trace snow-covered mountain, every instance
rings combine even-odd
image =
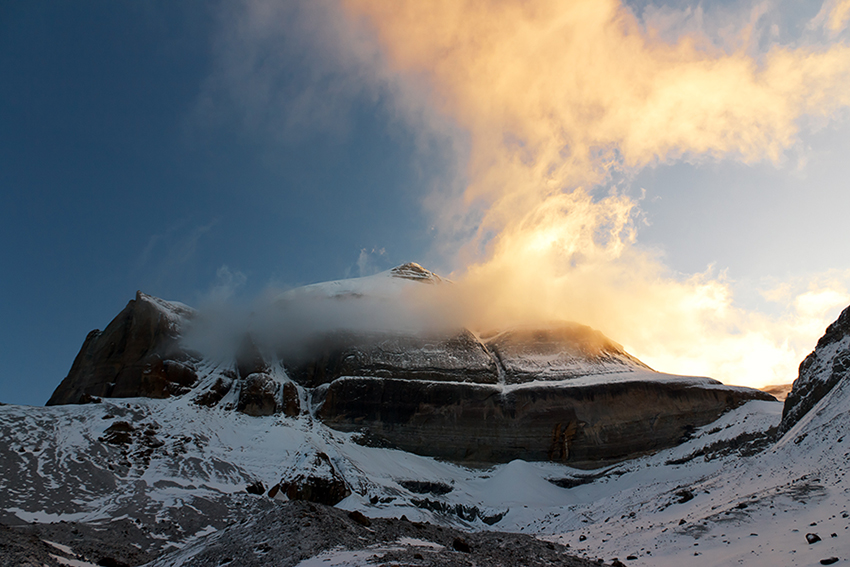
[[[380,424],[394,423],[385,414],[441,402],[444,414],[463,424],[464,407],[451,396],[480,391],[497,400],[548,400],[551,413],[583,396],[583,428],[609,444],[593,426],[608,406],[623,431],[661,414],[677,399],[682,416],[694,411],[692,389],[729,395],[733,390],[708,380],[657,375],[592,331],[574,325],[535,330],[512,330],[472,339],[507,374],[504,359],[513,355],[518,378],[462,381],[419,377],[341,376],[311,387],[291,379],[285,362],[244,345],[239,360],[212,363],[193,353],[170,350],[196,312],[139,295],[118,320],[127,333],[108,328],[100,335],[90,335],[74,367],[92,366],[91,375],[79,370],[66,389],[97,403],[56,405],[44,408],[0,405],[0,523],[0,546],[39,558],[37,565],[137,564],[156,559],[156,565],[366,565],[383,556],[386,564],[567,564],[566,553],[637,565],[815,565],[824,560],[850,561],[850,484],[846,483],[850,392],[843,360],[850,356],[849,307],[801,367],[801,375],[785,405],[765,399],[732,400],[718,418],[684,430],[674,442],[592,470],[576,468],[569,458],[504,459],[471,468],[466,460],[445,460],[392,447],[368,411],[361,414],[362,427],[340,426],[333,416],[350,415],[345,398],[328,404],[329,392],[358,394],[357,385],[396,381],[424,387],[398,390],[414,400],[382,394]],[[165,337],[141,354],[146,365],[121,367],[110,379],[97,354],[127,352],[139,336],[132,321],[147,322],[148,336]],[[623,356],[622,371],[557,377],[548,371],[559,364],[574,369],[577,356]],[[411,421],[433,442],[443,442],[449,418],[425,420],[421,409]],[[108,397],[133,381],[167,397]],[[197,375],[187,386],[171,380],[169,356]],[[515,418],[510,443],[535,430],[534,422]],[[281,388],[250,390],[263,373]],[[260,411],[267,391],[274,391],[273,412]],[[464,425],[474,444],[486,426]],[[497,532],[534,535],[536,540],[513,540]],[[617,397],[620,390],[640,408],[629,410]],[[136,313],[143,312],[166,309],[162,319]],[[290,406],[286,411],[285,384],[292,384]],[[317,502],[308,506],[286,503],[294,498]],[[97,344],[99,336],[110,336],[110,347]],[[518,546],[529,551],[524,555],[509,555]],[[569,451],[584,450],[580,444],[567,443]],[[492,427],[486,412],[476,418]],[[376,393],[363,386],[367,400]]]
[[[230,355],[192,346],[211,331],[203,313],[140,293],[105,330],[90,333],[70,372],[47,403],[51,405],[136,396],[158,398],[187,396],[203,407],[231,409],[253,416],[284,414],[292,419],[305,414],[338,431],[356,432],[373,442],[423,455],[480,465],[520,459],[553,460],[590,468],[677,444],[687,434],[750,399],[773,399],[760,391],[725,386],[711,379],[675,376],[654,372],[601,333],[576,323],[558,322],[536,327],[513,328],[480,335],[451,321],[440,326],[440,312],[447,296],[432,293],[453,284],[416,264],[406,264],[374,276],[312,285],[285,292],[257,311]]]

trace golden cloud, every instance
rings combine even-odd
[[[765,160],[777,162],[797,140],[802,116],[827,117],[850,104],[850,47],[842,43],[789,47],[778,44],[758,54],[752,44],[752,28],[744,26],[735,49],[721,48],[699,32],[684,33],[672,42],[616,0],[591,0],[519,2],[504,0],[341,0],[350,17],[372,28],[390,71],[426,85],[428,102],[467,131],[470,145],[463,202],[447,199],[440,210],[446,218],[469,219],[455,213],[459,208],[480,207],[485,212],[460,257],[473,259],[462,277],[470,316],[481,326],[532,320],[573,319],[600,329],[664,371],[709,373],[727,381],[755,384],[794,378],[788,374],[801,356],[796,318],[769,318],[735,308],[728,281],[708,273],[684,278],[671,272],[656,254],[636,245],[637,200],[604,187],[613,172],[634,172],[646,166],[680,159],[731,158],[750,163]],[[850,0],[838,0],[824,7],[827,29],[841,30],[850,16]],[[847,297],[845,290],[831,288],[815,298],[820,303]]]

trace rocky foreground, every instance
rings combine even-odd
[[[150,567],[217,567],[224,565],[247,567],[293,567],[300,564],[337,565],[344,561],[382,565],[423,565],[453,567],[474,565],[498,567],[529,566],[592,567],[602,563],[572,556],[568,547],[523,534],[492,532],[467,533],[453,528],[400,518],[370,518],[358,512],[348,512],[324,505],[306,502],[278,502],[255,498],[244,502],[245,515],[243,519],[213,534],[189,543],[178,551],[168,552],[149,563]],[[124,520],[94,526],[78,523],[14,526],[0,526],[0,567],[44,566],[83,565],[124,566],[144,564],[159,554],[150,551],[154,546],[150,533],[130,521]]]

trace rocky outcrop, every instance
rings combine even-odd
[[[279,411],[281,406],[280,399],[281,386],[271,375],[264,373],[253,373],[244,378],[238,401],[237,410],[248,415],[255,416],[273,415]]]
[[[201,406],[212,407],[218,404],[230,390],[234,382],[234,378],[228,376],[220,375],[215,380],[210,388],[198,394],[192,401]]]
[[[253,501],[244,521],[235,522],[211,535],[192,538],[182,548],[157,558],[149,567],[170,567],[177,564],[187,567],[228,565],[246,567],[309,565],[410,565],[456,567],[475,565],[491,567],[546,567],[556,565],[563,567],[602,567],[604,562],[574,556],[569,546],[520,533],[506,533],[483,530],[465,532],[455,527],[393,518],[369,518],[359,513],[307,502],[292,502],[264,509],[262,500]]]
[[[850,307],[847,307],[840,315],[826,330],[825,334],[820,338],[814,351],[806,357],[800,365],[798,377],[786,399],[779,433],[785,433],[792,427],[824,397],[844,378],[850,373]]]
[[[137,292],[135,299],[130,301],[123,311],[102,331],[94,330],[87,337],[67,376],[48,400],[47,405],[53,405],[84,402],[94,397],[136,397],[163,398],[187,392],[198,381],[192,358],[179,344],[181,326],[194,316],[194,311],[184,305],[165,301]]]
[[[261,373],[269,373],[271,369],[269,364],[260,352],[254,340],[250,335],[246,335],[242,341],[236,357],[236,371],[240,377],[244,378],[252,374]]]
[[[296,417],[301,414],[301,405],[299,393],[297,387],[291,382],[287,382],[283,384],[283,389],[282,412],[288,417]]]
[[[284,473],[282,480],[269,490],[269,497],[286,500],[303,500],[333,506],[351,494],[351,491],[344,479],[337,471],[327,454],[317,451],[309,451],[301,456],[296,465]]]

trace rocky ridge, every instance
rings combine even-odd
[[[844,309],[836,321],[831,324],[819,340],[814,350],[800,364],[798,377],[786,399],[780,429],[783,433],[789,430],[842,380],[850,374],[850,307]]]
[[[94,330],[89,333],[67,376],[56,389],[46,405],[86,403],[100,397],[137,397],[164,398],[187,393],[197,382],[196,366],[197,360],[180,345],[181,331],[195,314],[194,310],[180,303],[169,302],[138,292],[136,296],[103,331]]]

